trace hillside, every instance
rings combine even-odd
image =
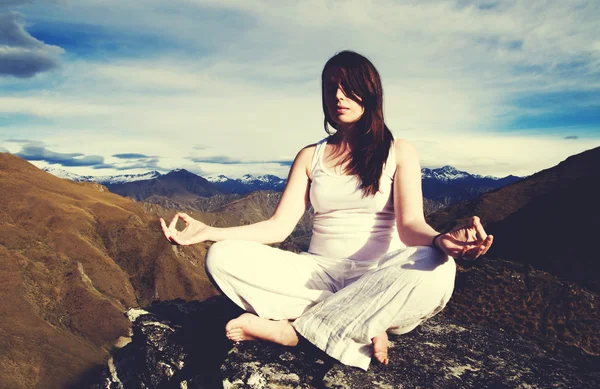
[[[472,215],[480,215],[488,232],[497,236],[487,258],[501,258],[526,264],[548,272],[562,279],[575,282],[600,294],[600,257],[597,246],[597,233],[600,229],[600,203],[596,192],[600,185],[600,147],[570,157],[556,166],[542,171],[511,185],[483,195],[475,200],[448,207],[429,216],[428,221],[441,231],[446,231],[465,221]]]
[[[75,377],[105,361],[115,339],[129,334],[130,325],[122,313],[129,307],[146,306],[152,301],[179,298],[187,300],[204,299],[216,293],[204,274],[203,263],[206,245],[182,248],[170,245],[163,237],[158,221],[136,202],[108,192],[105,187],[94,183],[78,183],[57,178],[8,153],[0,153],[0,265],[3,277],[0,294],[0,368],[2,375],[0,387],[13,389],[24,388],[63,388]]]

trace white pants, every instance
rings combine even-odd
[[[453,290],[456,269],[453,259],[428,246],[408,247],[388,253],[379,260],[370,262],[328,258],[308,253],[293,253],[254,242],[230,240],[218,242],[212,245],[207,254],[206,261],[207,271],[222,292],[242,308],[263,318],[278,320],[284,319],[295,320],[292,324],[299,334],[334,358],[345,364],[367,369],[372,355],[371,339],[386,330],[395,334],[407,333],[424,321],[442,310],[449,300]]]

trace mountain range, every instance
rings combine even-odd
[[[84,176],[75,174],[60,168],[46,167],[41,169],[55,176],[77,182],[96,182],[103,185],[110,184],[120,184],[135,181],[153,179],[162,175],[157,171],[152,171],[141,174],[128,174],[108,176],[96,176],[84,175]]]
[[[190,200],[192,196],[209,197],[216,194],[245,194],[260,190],[269,190],[281,193],[285,187],[287,179],[277,177],[273,175],[263,175],[255,176],[248,174],[236,179],[228,177],[224,175],[201,177],[183,169],[177,169],[163,175],[155,171],[137,175],[124,175],[95,177],[91,176],[77,176],[62,169],[50,168],[42,169],[56,176],[74,181],[96,182],[104,185],[112,192],[141,201],[154,196],[162,196],[175,200]],[[472,174],[458,170],[450,166],[446,166],[436,169],[422,168],[423,196],[428,199],[447,204],[473,199],[481,194],[507,185],[522,179],[512,175],[502,178]]]
[[[450,204],[462,201],[474,199],[483,193],[503,187],[514,182],[518,181],[523,178],[511,175],[501,178],[490,176],[483,176],[460,171],[451,166],[446,166],[436,169],[422,168],[422,182],[423,196],[428,199],[441,202],[445,204]]]

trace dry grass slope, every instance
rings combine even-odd
[[[62,388],[85,371],[106,359],[114,341],[120,336],[128,335],[129,323],[122,313],[127,307],[148,305],[152,300],[169,300],[177,298],[202,300],[217,293],[206,278],[203,267],[206,245],[183,248],[172,246],[165,240],[155,217],[147,213],[140,204],[109,192],[99,184],[77,183],[57,178],[10,154],[0,153],[0,267],[3,277],[0,292],[0,366],[2,373],[1,388]]]

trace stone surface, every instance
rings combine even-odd
[[[242,312],[225,298],[215,297],[201,303],[177,301],[155,304],[147,310],[152,313],[131,312],[130,316],[134,321],[132,342],[115,352],[105,371],[91,376],[85,387],[97,388],[232,388],[294,388],[298,389],[349,388],[365,389],[422,388],[600,388],[600,358],[583,355],[575,348],[549,349],[535,341],[503,331],[459,323],[443,315],[438,315],[411,333],[400,336],[390,336],[390,364],[385,367],[374,361],[368,371],[341,365],[303,340],[295,349],[263,342],[246,342],[234,344],[224,337],[224,324]]]

